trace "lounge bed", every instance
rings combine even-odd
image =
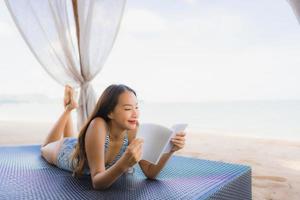
[[[252,199],[251,194],[251,168],[247,166],[178,156],[173,156],[159,175],[156,180],[147,180],[137,165],[133,173],[129,173],[125,174],[108,189],[103,191],[93,190],[89,176],[79,179],[72,177],[70,173],[48,164],[40,155],[40,145],[31,145],[27,146],[0,146],[0,199],[101,199],[107,199],[111,200],[116,199],[138,199],[142,200],[151,199],[157,199],[161,200],[166,199],[187,199],[238,200],[245,200]]]

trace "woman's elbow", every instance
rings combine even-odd
[[[148,179],[152,180],[156,180],[157,174],[145,174]]]
[[[92,179],[92,183],[93,189],[98,190],[104,190],[109,188],[110,186],[111,185],[105,182],[104,182],[103,178],[102,181],[99,176],[93,176]],[[98,173],[97,175],[99,175]]]
[[[105,190],[109,188],[111,186],[107,185],[102,185],[98,184],[93,181],[92,183],[93,189],[98,190]]]

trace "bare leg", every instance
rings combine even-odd
[[[64,103],[65,109],[70,109],[69,106],[77,108],[77,104],[74,100],[74,91],[72,87],[67,85],[65,88]],[[63,137],[72,137],[76,136],[74,134],[73,128],[72,115],[70,115],[65,126],[64,131]]]
[[[58,141],[58,140],[62,139],[62,135],[65,129],[67,123],[71,114],[71,111],[69,110],[65,110],[53,127],[42,145],[42,147],[47,145],[48,144],[52,142]]]
[[[73,97],[73,90],[70,86],[66,86],[65,89],[64,102],[65,110],[53,127],[42,145],[42,147],[43,147],[52,142],[54,142],[62,139],[62,137],[70,137],[74,135],[73,131],[72,122],[71,111],[77,107],[78,106]]]
[[[67,122],[64,129],[63,137],[74,137],[75,135],[73,131],[73,127],[72,116],[70,115],[68,120],[67,121]]]

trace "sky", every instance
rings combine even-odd
[[[230,101],[235,100],[273,100],[300,99],[300,26],[286,0],[253,0],[249,1],[231,0],[127,0],[120,30],[112,50],[102,70],[92,83],[98,95],[109,85],[113,83],[121,83],[126,84],[136,90],[139,98],[145,101],[166,102]],[[51,97],[62,97],[63,87],[53,80],[44,70],[37,61],[19,34],[3,1],[0,2],[0,95],[13,94],[17,95],[30,94],[42,94]]]

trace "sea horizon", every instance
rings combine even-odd
[[[222,101],[183,102],[154,102],[139,100],[140,114],[140,123],[155,123],[170,127],[174,124],[179,123],[188,123],[187,132],[200,133],[206,133],[245,136],[293,140],[300,140],[300,126],[298,121],[300,118],[300,100],[244,100]],[[55,122],[63,110],[63,106],[61,100],[53,98],[49,98],[44,95],[29,96],[17,97],[4,98],[0,96],[0,121]],[[74,123],[76,123],[76,112],[73,112]]]

